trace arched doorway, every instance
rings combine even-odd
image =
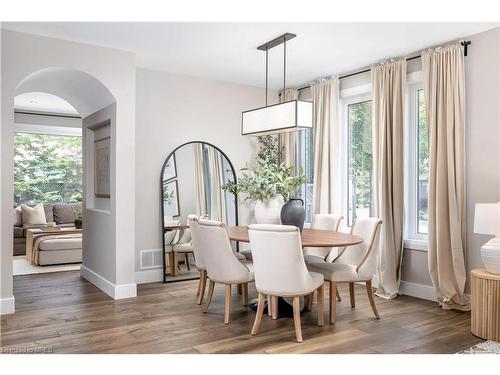
[[[136,295],[135,283],[121,283],[118,273],[125,271],[119,269],[119,263],[124,263],[117,255],[119,232],[117,221],[117,151],[116,130],[117,114],[115,97],[97,78],[81,70],[59,67],[48,67],[31,73],[19,82],[14,91],[14,96],[32,92],[43,92],[62,98],[75,108],[82,118],[83,158],[83,213],[84,219],[82,276],[114,298],[132,297]],[[2,248],[2,260],[9,259],[12,265],[12,249]],[[128,253],[127,266],[135,262]],[[97,146],[101,140],[105,140],[102,146]],[[101,147],[99,153],[96,153],[96,147]],[[133,275],[125,278],[133,280]],[[132,273],[127,268],[128,276]],[[12,134],[8,134],[12,140]]]

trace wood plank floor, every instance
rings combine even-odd
[[[454,353],[482,341],[470,334],[470,313],[441,310],[435,303],[406,296],[390,301],[375,297],[381,317],[379,321],[373,317],[364,288],[356,286],[356,308],[350,308],[348,288],[341,286],[340,292],[343,299],[337,306],[337,323],[334,327],[327,324],[328,311],[325,311],[325,327],[317,327],[315,304],[312,312],[302,318],[304,343],[296,344],[292,319],[284,318],[274,321],[265,315],[258,336],[249,335],[255,314],[241,305],[241,297],[234,292],[232,302],[231,322],[227,327],[223,323],[224,288],[217,285],[209,312],[204,315],[195,301],[196,281],[165,284],[158,283],[139,285],[137,298],[115,301],[79,276],[79,272],[72,271],[39,275],[15,276],[14,281],[14,293],[16,300],[16,313],[1,317],[1,344],[3,352],[29,347],[48,348],[55,353]],[[256,297],[255,289],[251,286],[250,297]]]

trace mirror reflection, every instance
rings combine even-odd
[[[235,181],[235,174],[233,166],[227,157],[217,148],[207,143],[201,142],[191,142],[176,149],[165,161],[162,171],[161,186],[164,248],[165,252],[164,271],[165,281],[174,281],[198,278],[199,274],[191,245],[191,238],[188,221],[192,216],[203,217],[223,222],[230,226],[237,225],[237,207],[234,194],[223,189],[227,181]]]

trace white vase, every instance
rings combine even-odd
[[[500,238],[497,237],[491,240],[481,247],[481,257],[484,264],[487,270],[491,273],[500,274]]]
[[[273,198],[263,202],[258,201],[255,206],[255,219],[258,224],[281,224],[281,219],[280,217],[281,213],[281,209],[284,204],[284,198],[280,195],[278,195]]]

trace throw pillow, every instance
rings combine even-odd
[[[32,208],[26,205],[22,204],[21,206],[22,214],[22,218],[23,226],[34,225],[43,225],[47,224],[44,208],[43,204],[38,204]]]
[[[22,210],[20,205],[13,210],[13,215],[14,226],[19,226],[20,228],[23,224],[22,219]]]

